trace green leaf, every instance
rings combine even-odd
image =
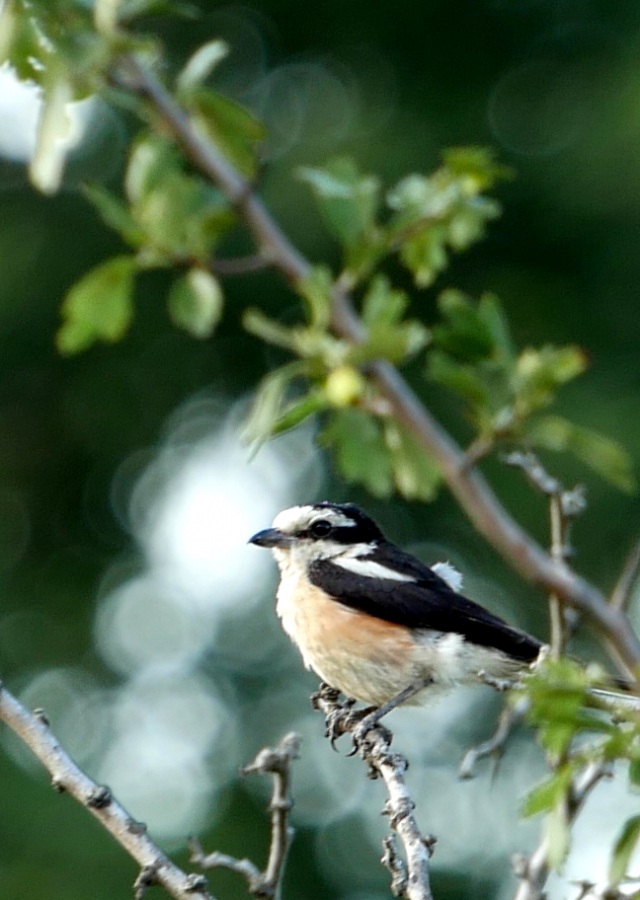
[[[454,360],[447,354],[437,350],[431,350],[428,355],[427,368],[427,373],[430,378],[458,395],[475,407],[480,407],[488,404],[489,398],[481,373],[477,367],[460,363]]]
[[[300,167],[297,172],[298,177],[309,184],[313,190],[322,213],[331,231],[340,242],[348,247],[359,243],[374,226],[376,213],[378,207],[380,186],[377,178],[361,174],[353,160],[346,158],[337,158],[330,161],[322,168]]]
[[[287,327],[268,317],[260,310],[256,308],[247,308],[243,316],[243,326],[250,333],[271,344],[290,350],[295,350],[296,344],[296,337],[294,329]]]
[[[306,302],[309,323],[312,328],[324,331],[328,328],[330,322],[333,300],[332,296],[333,286],[333,279],[331,271],[326,266],[315,266],[307,276],[297,282],[296,289]]]
[[[223,296],[221,287],[217,279],[209,272],[200,268],[191,268],[189,272],[174,281],[168,296],[168,307],[171,318],[175,324],[196,338],[203,339],[211,335],[220,318],[222,312]]]
[[[615,843],[609,867],[609,887],[616,888],[624,880],[632,856],[640,841],[640,815],[629,818],[625,823],[622,830]]]
[[[263,378],[256,392],[252,406],[243,429],[243,439],[257,448],[269,437],[273,434],[277,423],[284,411],[286,394],[292,381],[304,374],[306,370],[303,363],[295,361],[273,371]]]
[[[42,82],[44,91],[39,116],[35,151],[29,165],[29,175],[34,186],[44,194],[51,195],[57,191],[61,183],[69,145],[68,141],[71,129],[71,121],[69,115],[69,105],[74,97],[72,84],[64,66],[59,63],[49,68]]]
[[[569,851],[571,834],[566,805],[565,803],[559,803],[548,815],[545,822],[544,830],[547,847],[547,861],[550,867],[556,871],[560,870],[565,861]]]
[[[571,785],[572,778],[574,773],[571,766],[563,766],[550,777],[537,786],[528,794],[523,805],[522,812],[523,817],[531,817],[538,814],[551,811],[555,807],[563,805]]]
[[[65,355],[81,352],[99,340],[112,343],[121,339],[128,330],[133,314],[132,296],[136,262],[132,256],[119,256],[106,261],[92,269],[68,291],[62,306],[63,324],[57,334],[57,345],[60,352]]]
[[[326,399],[321,391],[312,391],[300,399],[293,402],[286,406],[275,422],[272,429],[272,435],[277,435],[285,432],[297,426],[311,416],[327,408],[327,403]]]
[[[144,233],[133,217],[127,205],[117,197],[99,185],[83,185],[83,192],[94,205],[105,223],[120,234],[128,243],[137,248],[143,241]]]
[[[362,302],[362,320],[364,325],[369,328],[376,326],[389,326],[394,325],[401,321],[408,305],[408,295],[403,291],[392,287],[388,278],[383,275],[376,275],[371,281]]]
[[[493,349],[493,355],[510,363],[514,356],[514,349],[507,318],[499,298],[491,293],[484,293],[481,297],[477,309],[479,318],[486,328],[489,334]]]
[[[415,236],[403,241],[400,248],[400,258],[403,263],[413,274],[416,285],[421,288],[427,287],[434,282],[438,274],[446,268],[447,262],[446,242],[447,234],[446,227],[442,225],[432,225]]]
[[[389,497],[393,490],[393,482],[389,451],[384,439],[379,422],[371,415],[362,410],[349,408],[333,411],[330,415],[328,423],[319,436],[320,444],[333,448],[338,469],[347,481],[361,483],[376,497]]]
[[[394,482],[400,494],[410,500],[431,501],[436,494],[442,478],[439,467],[408,430],[394,420],[390,419],[384,421],[384,431],[385,441],[391,452],[391,462]]]
[[[630,761],[629,768],[629,778],[631,783],[636,787],[640,787],[640,758],[634,758]]]
[[[535,419],[526,425],[526,434],[532,445],[556,451],[570,451],[610,483],[627,493],[634,493],[638,487],[630,456],[618,443],[596,432],[577,425],[562,417],[549,415]]]
[[[196,124],[222,151],[237,168],[247,177],[251,177],[255,174],[257,166],[257,147],[264,140],[266,133],[263,125],[249,110],[232,100],[210,89],[200,87],[190,89],[185,98]]]
[[[230,48],[226,42],[220,39],[214,39],[202,45],[194,52],[178,75],[176,85],[180,100],[184,94],[202,85],[214,69],[229,53]]]
[[[575,345],[558,348],[547,345],[539,349],[528,348],[521,352],[517,360],[514,381],[516,403],[523,415],[547,405],[553,400],[558,387],[583,373],[587,366],[587,358],[583,350]]]
[[[136,203],[144,199],[147,194],[161,185],[168,175],[178,170],[180,162],[176,148],[168,142],[154,135],[145,134],[134,143],[130,156],[125,177],[125,188],[127,196],[131,203]]]
[[[442,292],[438,298],[438,306],[443,320],[442,324],[437,325],[432,328],[433,339],[436,346],[461,362],[472,362],[491,357],[496,351],[496,342],[492,328],[496,327],[495,322],[491,322],[491,315],[487,302],[481,307],[460,291],[450,289]]]
[[[443,159],[446,166],[455,176],[463,180],[466,193],[473,195],[491,188],[500,180],[507,180],[513,177],[513,170],[495,161],[495,154],[492,148],[472,146],[468,147],[457,147],[446,149],[443,153]]]

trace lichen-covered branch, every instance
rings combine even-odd
[[[148,886],[159,885],[175,900],[214,900],[208,889],[206,880],[202,874],[186,873],[171,861],[147,834],[145,825],[135,820],[113,796],[108,788],[97,784],[79,768],[56,739],[44,714],[29,712],[0,682],[0,720],[18,736],[33,753],[49,773],[55,790],[69,794],[92,814],[141,868],[134,886],[136,899],[142,897]]]
[[[383,810],[389,819],[390,827],[403,847],[404,859],[399,859],[393,838],[385,839],[382,863],[391,871],[393,895],[410,900],[432,900],[429,876],[429,863],[434,839],[421,833],[414,814],[415,803],[412,798],[405,780],[405,774],[408,764],[404,756],[390,750],[391,736],[389,730],[379,724],[372,728],[358,746],[359,753],[368,766],[370,777],[383,779],[387,792],[387,799]],[[324,684],[313,697],[314,706],[327,716],[327,733],[333,740],[343,734],[355,731],[360,721],[359,717],[353,715],[352,702],[340,703],[339,692]]]

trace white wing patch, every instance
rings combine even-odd
[[[446,582],[451,589],[457,593],[462,590],[463,576],[453,565],[448,562],[438,562],[431,567],[433,572]]]
[[[379,563],[367,558],[343,555],[335,557],[331,560],[333,564],[353,573],[368,578],[394,580],[401,582],[415,582],[416,580],[413,576],[407,575],[387,567]]]

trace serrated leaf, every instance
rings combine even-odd
[[[405,427],[390,418],[383,425],[385,441],[391,452],[391,463],[394,482],[400,494],[410,500],[430,501],[434,498],[442,479],[439,467],[409,431]]]
[[[330,446],[334,452],[338,469],[344,478],[349,481],[363,484],[376,497],[387,497],[391,495],[393,488],[390,454],[383,437],[380,425],[371,415],[359,409],[341,409],[331,413],[328,423],[319,436],[319,441],[325,446]]]
[[[92,269],[68,291],[62,306],[63,324],[58,332],[56,340],[59,351],[65,355],[78,353],[86,349],[99,340],[112,343],[121,339],[128,330],[133,314],[132,294],[136,263],[132,256],[119,256],[108,260]]]
[[[632,857],[640,842],[640,815],[631,818],[626,821],[620,834],[616,840],[609,865],[609,887],[617,888],[625,877]]]
[[[359,243],[373,227],[378,206],[380,185],[378,179],[373,176],[363,175],[352,160],[348,158],[337,158],[330,161],[322,168],[301,167],[297,173],[299,178],[309,184],[313,190],[320,208],[331,231],[340,242],[348,247]]]
[[[105,223],[120,234],[128,243],[137,248],[143,241],[144,233],[133,217],[127,205],[100,185],[83,185],[83,192],[94,205]]]
[[[526,434],[532,445],[556,451],[570,450],[580,459],[610,483],[627,493],[636,492],[637,484],[630,456],[618,443],[596,432],[577,425],[562,417],[549,415],[535,419],[526,424]]]
[[[179,327],[184,329],[195,338],[204,339],[211,335],[222,314],[223,294],[218,280],[209,272],[200,268],[191,268],[188,273],[175,280],[170,289],[168,297],[168,309],[172,320]]]

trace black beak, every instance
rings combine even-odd
[[[290,545],[292,541],[292,537],[274,528],[270,528],[257,533],[250,538],[248,542],[261,547],[271,548],[278,547],[286,547]]]

